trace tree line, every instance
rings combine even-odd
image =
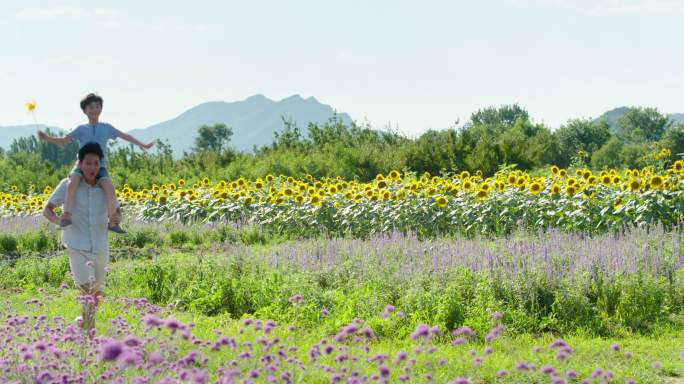
[[[631,107],[611,126],[607,120],[573,119],[554,130],[532,120],[524,108],[516,104],[479,109],[464,124],[443,130],[430,130],[413,139],[394,130],[375,130],[368,125],[346,124],[334,117],[324,124],[308,124],[305,134],[294,122],[284,120],[282,130],[275,133],[271,144],[254,149],[253,153],[238,152],[229,145],[234,131],[223,123],[199,127],[193,150],[176,159],[168,142],[160,141],[153,151],[144,153],[130,147],[109,148],[110,172],[118,186],[125,182],[135,187],[168,182],[178,178],[189,180],[205,177],[226,179],[262,177],[267,174],[284,174],[299,177],[309,174],[315,177],[335,176],[366,181],[393,169],[435,174],[464,170],[479,170],[490,176],[502,167],[515,167],[526,170],[534,170],[553,164],[563,167],[622,168],[636,168],[654,164],[654,160],[673,161],[684,153],[684,124],[674,122],[654,108]],[[20,187],[53,185],[66,175],[74,160],[78,149],[76,143],[60,147],[43,142],[32,136],[15,140],[7,150],[0,150],[0,184],[12,184]]]

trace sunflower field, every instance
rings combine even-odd
[[[308,175],[301,179],[285,176],[268,175],[254,180],[239,179],[230,181],[202,178],[192,184],[183,179],[138,190],[125,185],[116,192],[128,213],[148,221],[223,222],[258,225],[278,233],[300,237],[323,235],[362,238],[389,232],[414,233],[421,237],[447,236],[451,234],[476,235],[503,235],[519,229],[534,231],[554,228],[569,232],[598,233],[622,231],[628,228],[659,225],[668,228],[678,225],[684,217],[684,200],[681,195],[684,182],[684,164],[680,159],[667,169],[658,171],[653,167],[620,171],[612,169],[594,173],[591,169],[580,168],[571,172],[553,165],[545,175],[534,175],[518,170],[501,171],[490,177],[483,177],[481,172],[471,173],[467,171],[439,176],[392,171],[385,175],[379,173],[372,182],[347,181],[339,177],[314,178]],[[6,186],[0,194],[0,216],[39,215],[52,190],[48,185],[40,192],[19,193],[15,186]]]

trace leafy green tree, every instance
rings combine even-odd
[[[679,124],[672,125],[664,134],[660,142],[660,147],[669,148],[675,158],[680,158],[684,157],[684,123],[677,123]]]
[[[480,109],[472,114],[470,120],[470,125],[489,124],[502,124],[512,126],[518,119],[529,120],[529,113],[517,104],[511,105],[503,105],[499,107],[489,107],[482,109]]]
[[[626,141],[631,142],[655,141],[660,140],[664,133],[673,124],[668,117],[658,112],[657,108],[630,107],[618,120],[618,135]]]
[[[609,140],[611,136],[608,123],[603,120],[595,122],[589,119],[571,119],[554,133],[558,140],[558,156],[556,159],[558,165],[563,167],[568,166],[572,157],[576,155],[580,150],[584,151],[590,156],[604,145]]]
[[[198,131],[198,135],[195,139],[195,145],[194,152],[206,152],[210,151],[221,154],[223,150],[228,148],[228,145],[233,134],[233,129],[221,123],[218,123],[210,126],[206,125],[201,126]]]
[[[304,145],[303,136],[301,132],[296,123],[291,120],[287,120],[283,119],[284,129],[280,132],[274,132],[274,139],[271,147],[275,150],[280,149],[290,149],[299,148]]]
[[[591,158],[591,163],[593,167],[597,169],[620,168],[622,164],[622,150],[624,146],[623,142],[617,137],[613,136],[600,148],[594,152]]]
[[[429,172],[433,175],[437,175],[446,170],[457,170],[465,168],[465,163],[458,137],[458,132],[452,129],[441,131],[429,130],[416,139],[406,150],[405,159],[406,167],[418,173]]]

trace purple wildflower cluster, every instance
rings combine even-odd
[[[646,273],[659,276],[671,276],[684,266],[684,253],[680,252],[682,245],[682,233],[677,231],[668,232],[659,227],[648,230],[636,229],[621,235],[603,235],[591,237],[582,234],[551,231],[521,238],[457,238],[420,241],[415,236],[396,233],[364,240],[332,238],[291,242],[267,248],[225,245],[223,250],[226,255],[237,255],[244,260],[264,260],[272,269],[286,266],[319,272],[338,269],[341,264],[353,266],[356,274],[361,280],[365,274],[381,271],[386,274],[390,273],[397,278],[404,278],[427,273],[439,278],[459,267],[487,272],[498,278],[512,279],[532,273],[542,273],[551,281],[574,278],[588,272],[599,273],[609,279],[615,276],[636,273]]]

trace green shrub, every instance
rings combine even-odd
[[[5,255],[12,255],[17,253],[18,248],[18,244],[17,240],[15,236],[11,234],[0,233],[0,254]]]

